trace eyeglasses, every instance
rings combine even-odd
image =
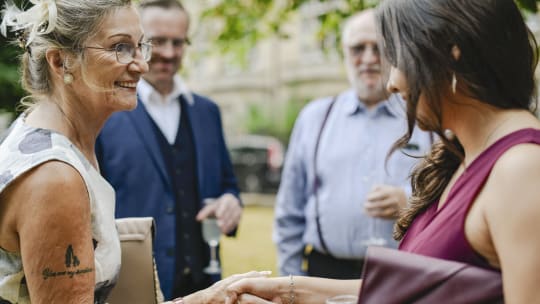
[[[167,47],[170,42],[174,49],[181,49],[186,46],[191,44],[189,38],[178,38],[156,37],[152,37],[151,39],[153,47],[155,48],[155,49]]]
[[[136,50],[140,49],[143,59],[147,62],[151,59],[152,49],[153,46],[152,43],[146,42],[141,42],[134,46],[133,44],[125,43],[120,43],[116,44],[113,48],[107,48],[87,46],[82,48],[96,49],[103,50],[111,52],[115,51],[117,61],[122,64],[128,64],[134,61],[136,54]]]
[[[350,54],[355,57],[362,56],[367,49],[371,49],[371,51],[375,56],[379,56],[379,50],[377,45],[361,43],[360,44],[349,46]]]

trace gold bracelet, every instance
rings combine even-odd
[[[293,276],[294,275],[290,274],[289,295],[288,300],[288,304],[294,304],[296,295],[295,296],[294,289],[294,283]]]

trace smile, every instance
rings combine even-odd
[[[116,85],[124,88],[136,88],[137,84],[137,82],[115,82]]]

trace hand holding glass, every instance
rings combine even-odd
[[[211,251],[211,258],[208,266],[204,270],[205,273],[210,274],[217,274],[221,273],[221,270],[219,262],[217,258],[217,249],[220,239],[221,235],[221,231],[218,225],[216,216],[211,215],[206,218],[202,221],[202,231],[204,240],[209,244]],[[214,199],[204,199],[204,206],[215,203],[217,201]]]
[[[380,234],[379,227],[380,223],[380,219],[376,217],[369,217],[369,227],[368,233],[369,237],[362,242],[363,245],[368,246],[384,246],[388,243]],[[366,189],[370,189],[370,192],[376,189],[377,186],[382,185],[382,182],[377,179],[375,174],[365,179],[366,183]]]

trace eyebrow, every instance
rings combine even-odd
[[[107,37],[107,39],[109,39],[119,37],[124,37],[131,38],[133,37],[129,34],[121,33],[116,33],[118,34],[114,34]],[[139,39],[139,42],[143,40],[145,37],[145,36],[143,33]]]

